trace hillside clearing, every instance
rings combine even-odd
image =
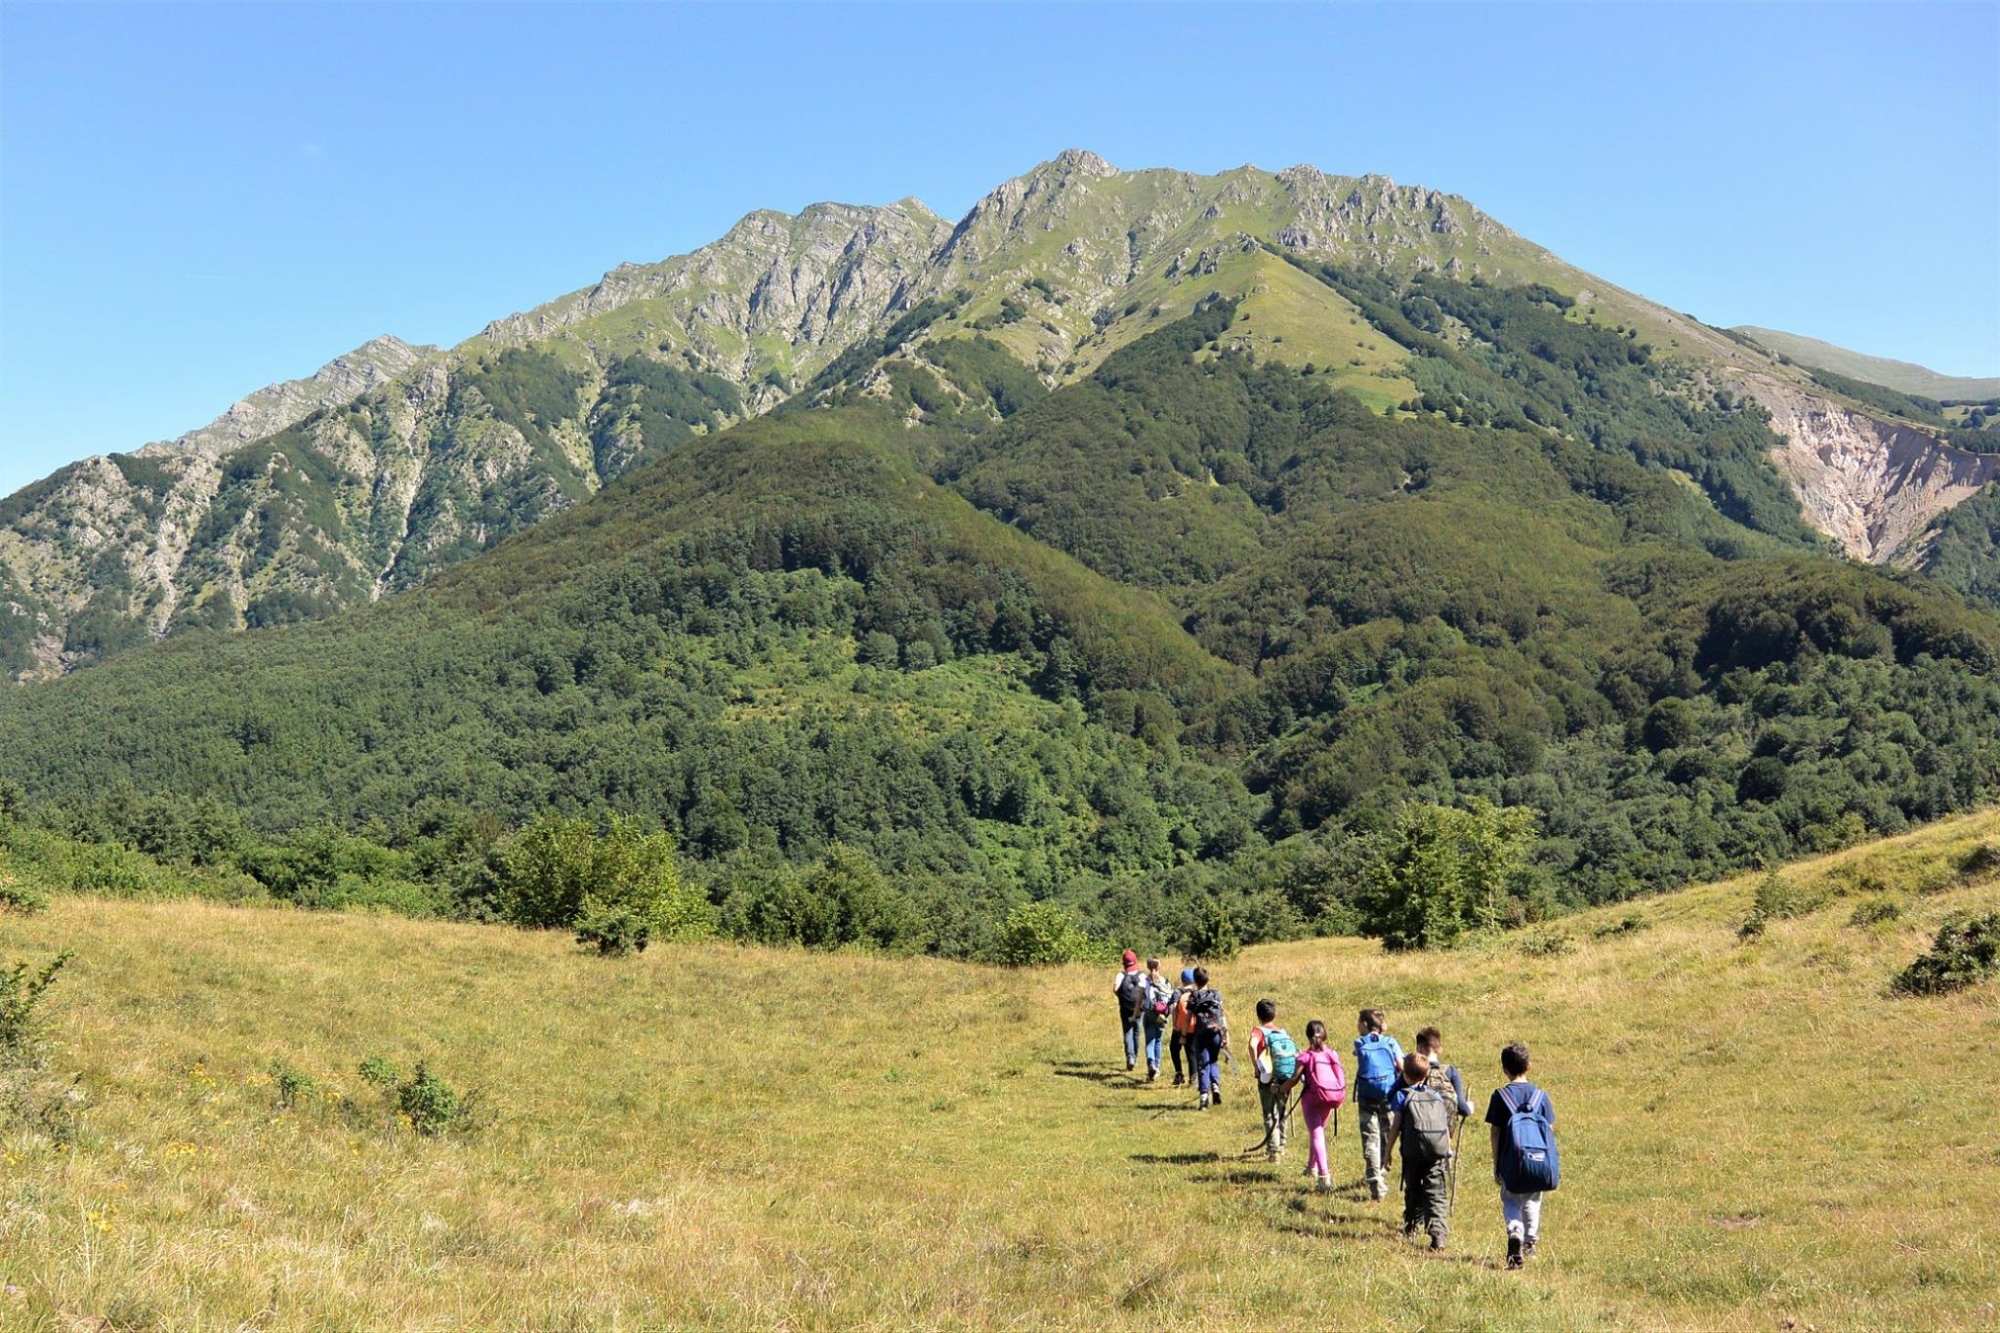
[[[2000,814],[1988,812],[1787,869],[1791,883],[1895,897],[1898,920],[1854,927],[1852,899],[1738,939],[1754,876],[1562,919],[1566,956],[1526,957],[1520,935],[1452,954],[1387,956],[1356,940],[1259,947],[1215,971],[1242,1032],[1255,996],[1275,994],[1294,1033],[1319,1016],[1341,1037],[1361,1003],[1382,1004],[1398,1037],[1436,1021],[1480,1102],[1503,1040],[1527,1040],[1559,1110],[1566,1185],[1547,1205],[1543,1255],[1525,1275],[1500,1271],[1501,1230],[1476,1124],[1448,1257],[1401,1246],[1396,1205],[1364,1202],[1352,1120],[1332,1147],[1339,1190],[1307,1194],[1298,1151],[1277,1169],[1237,1158],[1259,1135],[1253,1091],[1233,1077],[1219,1112],[1122,1074],[1106,967],[1011,973],[950,963],[700,946],[605,964],[555,936],[385,918],[63,897],[41,917],[0,917],[0,961],[78,951],[62,981],[49,1073],[86,1097],[79,1122],[59,1135],[15,1126],[0,1144],[0,1324],[26,1328],[644,1328],[666,1326],[1321,1324],[1457,1327],[1991,1327],[2000,1296],[2000,1149],[1987,1115],[2000,1074],[2000,996],[1991,985],[1945,1000],[1888,1000],[1885,986],[1951,912],[2000,906],[2000,880],[1950,874],[1968,849],[2000,839]],[[420,1138],[384,1115],[355,1067],[372,1054],[486,1090],[494,1123],[470,1137]],[[292,1111],[275,1110],[274,1060],[318,1084]]]

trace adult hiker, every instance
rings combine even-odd
[[[1189,1002],[1196,989],[1194,985],[1195,971],[1189,968],[1181,971],[1180,978],[1181,984],[1175,995],[1171,1010],[1171,1034],[1169,1043],[1174,1072],[1173,1087],[1181,1087],[1193,1081],[1195,1076],[1195,1061],[1193,1037],[1194,1021]],[[1183,1055],[1186,1059],[1185,1077],[1183,1073]]]
[[[1162,1041],[1175,995],[1174,989],[1162,973],[1160,959],[1152,958],[1147,961],[1147,978],[1148,992],[1142,1016],[1148,1084],[1156,1081],[1159,1075]]]
[[[1403,1059],[1399,1088],[1392,1098],[1388,1147],[1391,1154],[1400,1149],[1405,1200],[1403,1235],[1408,1238],[1427,1231],[1432,1251],[1445,1250],[1449,1210],[1449,1174],[1454,1153],[1452,1127],[1456,1104],[1449,1096],[1449,1084],[1442,1093],[1431,1080],[1431,1065],[1423,1054],[1412,1052]]]
[[[1354,1053],[1356,1060],[1355,1095],[1365,1173],[1372,1198],[1380,1202],[1388,1193],[1387,1161],[1390,1102],[1395,1093],[1404,1052],[1394,1038],[1386,1035],[1383,1010],[1369,1007],[1359,1012]]]
[[[1518,1269],[1535,1254],[1538,1243],[1543,1195],[1559,1185],[1559,1167],[1554,1130],[1555,1113],[1547,1094],[1528,1080],[1531,1063],[1528,1048],[1517,1041],[1501,1050],[1501,1066],[1510,1082],[1493,1092],[1484,1118],[1490,1129],[1495,1174],[1507,1233],[1507,1268]]]
[[[1189,1000],[1189,1008],[1193,1018],[1193,1037],[1200,1110],[1221,1104],[1220,1062],[1228,1040],[1227,1024],[1221,994],[1210,986],[1206,967],[1196,967],[1194,971],[1194,991]]]
[[[1309,1150],[1306,1172],[1321,1191],[1332,1187],[1326,1141],[1326,1124],[1346,1099],[1347,1089],[1345,1074],[1337,1053],[1330,1045],[1325,1024],[1315,1018],[1306,1027],[1307,1049],[1299,1053],[1300,1109],[1309,1135]]]
[[[1278,1009],[1276,1002],[1268,997],[1259,999],[1256,1005],[1258,1025],[1249,1036],[1249,1053],[1258,1078],[1258,1091],[1265,1128],[1263,1144],[1267,1159],[1274,1162],[1282,1157],[1285,1145],[1290,1099],[1298,1077],[1298,1050],[1295,1042],[1276,1021]]]
[[[1123,1038],[1126,1070],[1130,1072],[1136,1068],[1142,1040],[1144,1008],[1151,992],[1146,975],[1140,968],[1136,951],[1128,949],[1123,952],[1121,971],[1114,976],[1112,988],[1117,999]]]

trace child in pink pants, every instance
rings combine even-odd
[[[1314,1019],[1307,1026],[1308,1048],[1299,1054],[1300,1106],[1309,1136],[1308,1172],[1319,1189],[1330,1188],[1330,1171],[1325,1139],[1325,1124],[1346,1097],[1346,1081],[1338,1053],[1327,1045],[1327,1032],[1323,1022]]]

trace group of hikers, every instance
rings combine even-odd
[[[1390,1168],[1400,1152],[1406,1239],[1427,1233],[1432,1251],[1444,1250],[1455,1192],[1463,1123],[1474,1111],[1459,1070],[1444,1061],[1440,1030],[1430,1025],[1415,1034],[1415,1049],[1407,1053],[1387,1031],[1383,1010],[1367,1007],[1358,1014],[1352,1084],[1321,1020],[1309,1021],[1303,1049],[1279,1023],[1277,1002],[1265,997],[1256,1002],[1257,1025],[1247,1038],[1264,1124],[1264,1139],[1251,1149],[1276,1162],[1284,1153],[1295,1108],[1303,1120],[1309,1143],[1305,1173],[1319,1190],[1332,1188],[1325,1129],[1350,1098],[1359,1122],[1365,1184],[1375,1202],[1388,1197]],[[1136,953],[1127,949],[1112,984],[1118,1000],[1128,1073],[1144,1058],[1148,1084],[1160,1078],[1163,1039],[1173,1068],[1173,1087],[1194,1086],[1201,1111],[1222,1104],[1222,1061],[1234,1062],[1223,1001],[1203,966],[1182,970],[1178,986],[1162,974],[1159,959],[1149,959],[1142,971]],[[1507,1235],[1507,1267],[1520,1269],[1537,1251],[1543,1194],[1557,1188],[1559,1173],[1552,1102],[1530,1079],[1529,1049],[1517,1041],[1500,1051],[1500,1066],[1508,1081],[1491,1094],[1484,1114]]]

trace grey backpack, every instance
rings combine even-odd
[[[1400,1147],[1409,1168],[1419,1171],[1426,1171],[1452,1156],[1451,1133],[1452,1105],[1434,1089],[1428,1086],[1419,1086],[1409,1092],[1402,1109]]]

